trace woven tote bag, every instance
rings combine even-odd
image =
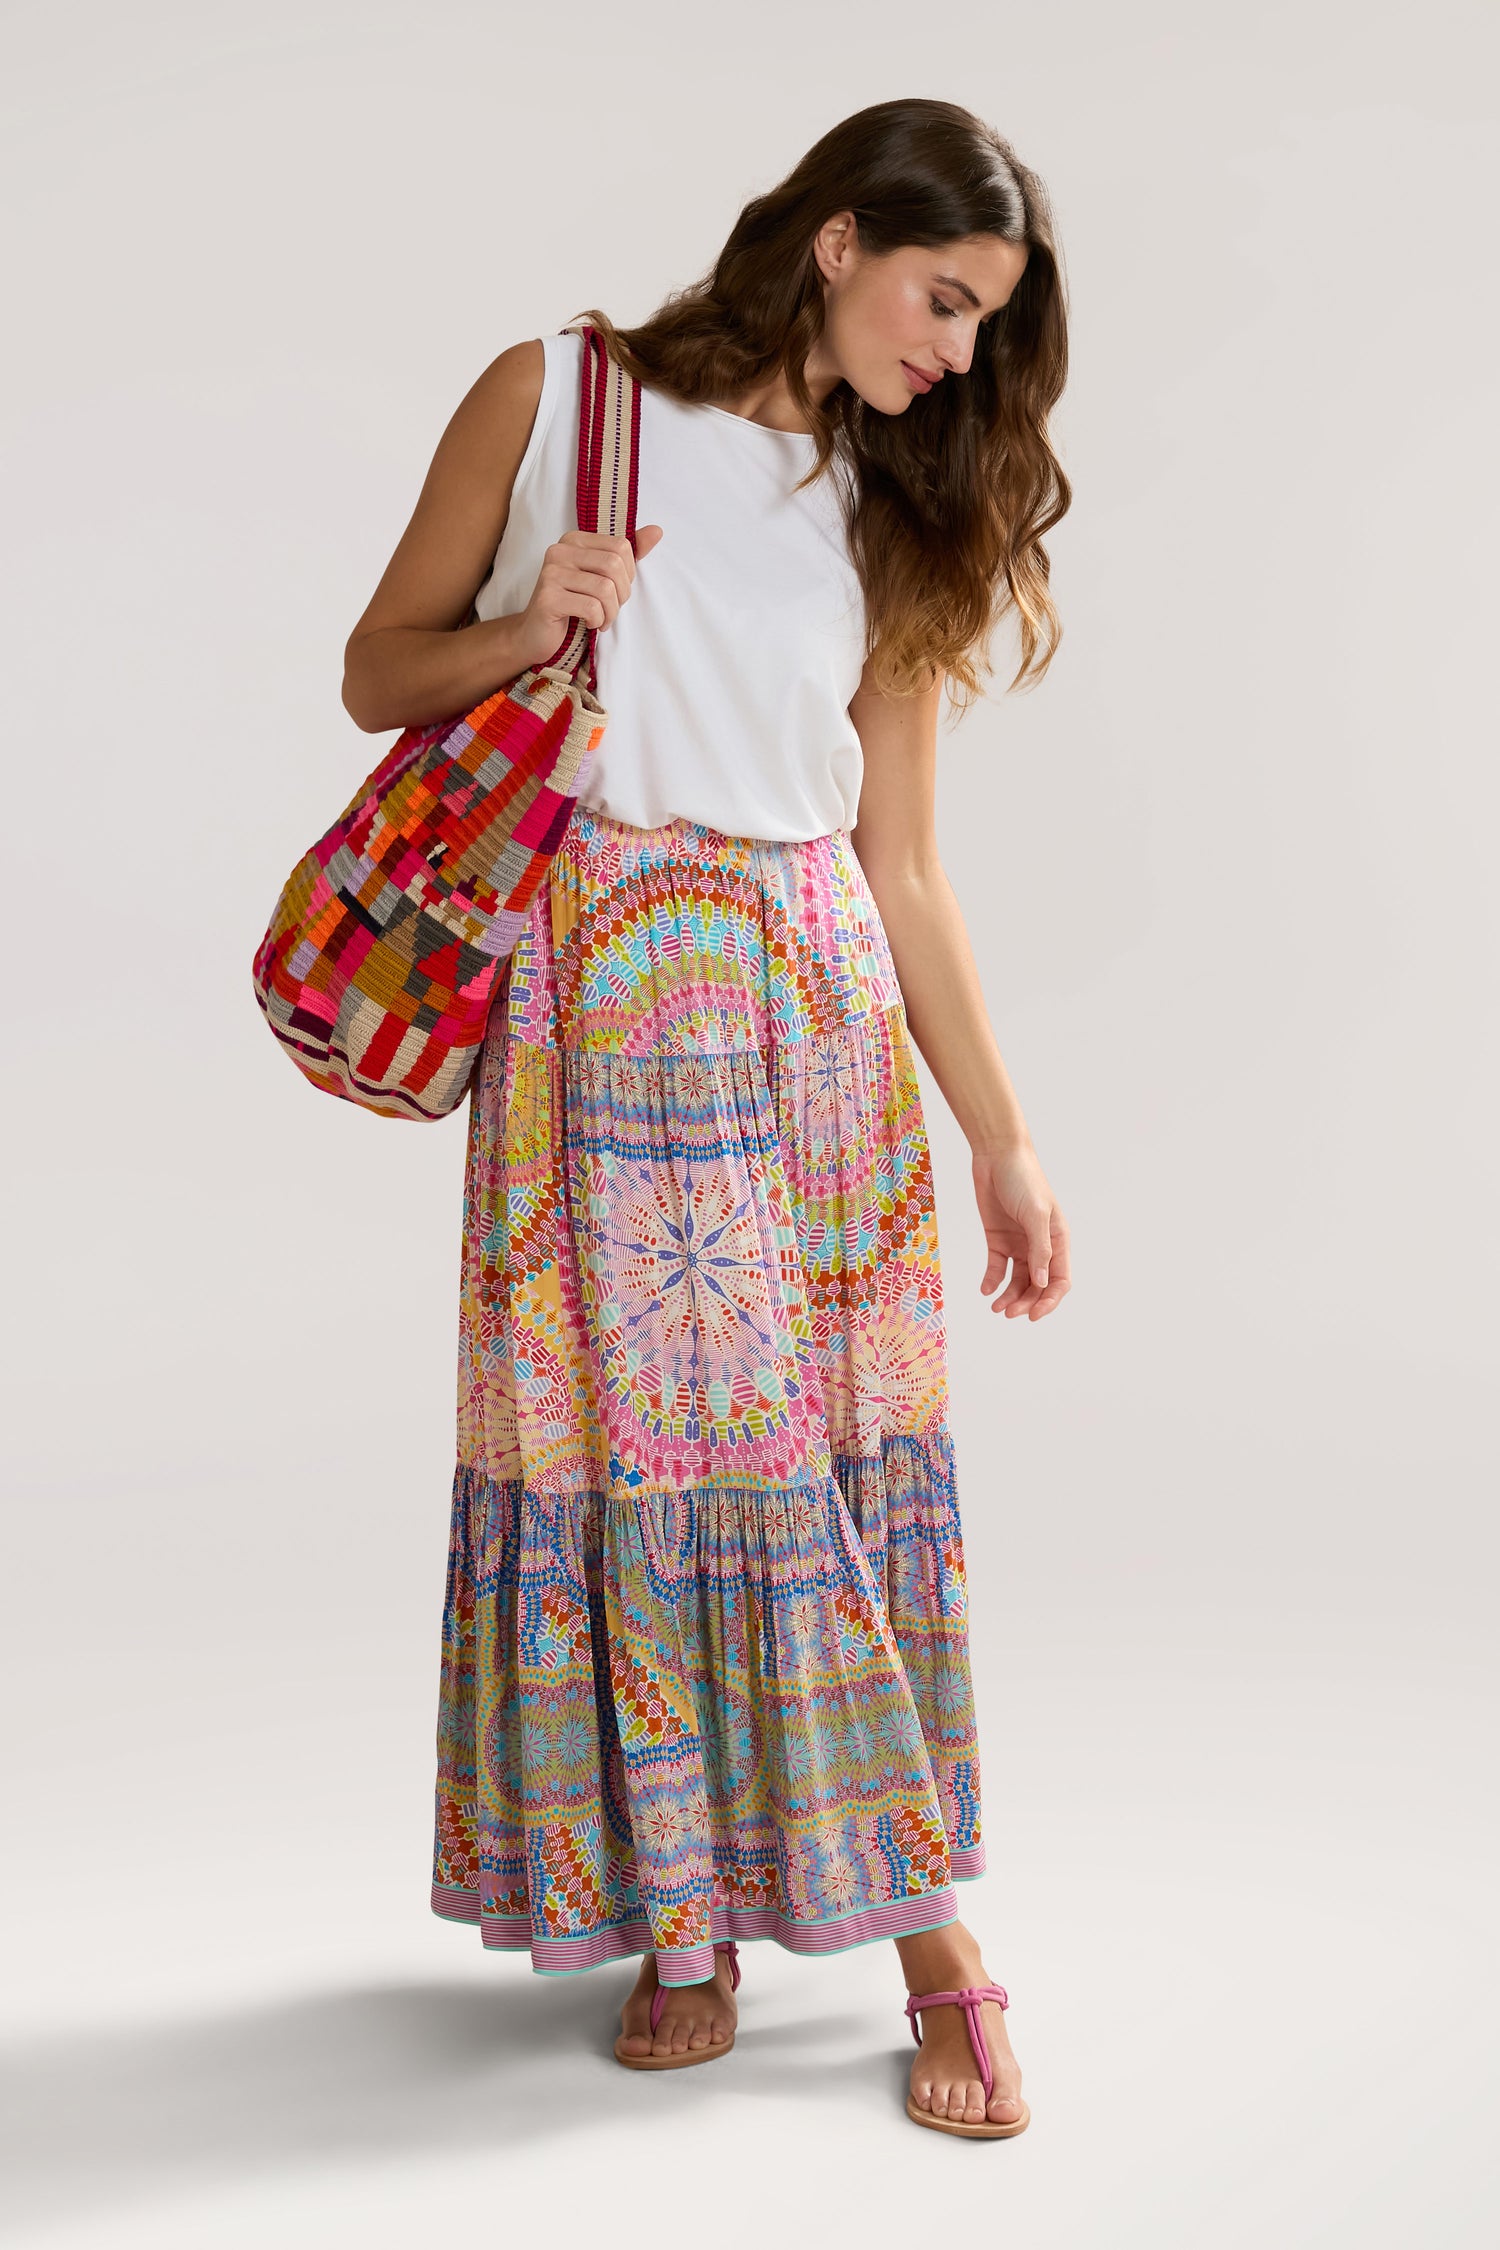
[[[594,692],[597,629],[576,619],[551,659],[529,667],[463,716],[404,731],[338,818],[293,868],[253,959],[256,1000],[279,1043],[313,1085],[388,1118],[437,1119],[458,1107],[469,1088],[496,984],[570,819],[588,760],[604,734],[608,714]],[[601,331],[581,320],[560,332],[583,335],[583,374],[578,436],[577,523],[582,530],[636,536],[640,387],[608,354]]]

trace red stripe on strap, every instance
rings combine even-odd
[[[592,389],[594,378],[593,327],[582,329],[581,388],[575,499],[576,520],[580,528],[589,528],[589,434],[592,418]]]
[[[609,375],[607,354],[603,336],[596,330],[593,335],[597,364],[597,379],[594,393],[591,438],[591,512],[586,527],[597,533],[599,527],[599,511],[604,445],[605,414]]]

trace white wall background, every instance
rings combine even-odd
[[[891,2250],[980,2228],[1029,2250],[1489,2242],[1495,1815],[1484,1722],[1493,1685],[1494,1344],[1494,17],[1457,1],[1268,0],[1260,8],[765,4],[758,11],[267,0],[254,7],[12,10],[0,150],[6,212],[7,1205],[5,1968],[16,2237],[69,2249],[532,2240],[705,2229],[733,2247],[847,2230]],[[452,1439],[462,1121],[407,1130],[316,1096],[273,1048],[253,1004],[249,961],[287,868],[376,757],[339,705],[341,648],[401,531],[444,421],[489,358],[597,301],[632,319],[708,265],[739,207],[850,109],[912,91],[964,100],[1051,183],[1072,289],[1074,370],[1056,432],[1077,499],[1050,546],[1067,639],[1041,691],[992,701],[945,742],[940,817],[1003,1047],[1075,1238],[1075,1293],[1037,1328],[989,1315],[964,1149],[929,1082],[976,1631],[991,1873],[963,1902],[1011,1999],[1033,2128],[979,2156],[906,2125],[900,1976],[886,1947],[815,1965],[753,1947],[733,2064],[662,2081],[619,2073],[606,2051],[628,1969],[549,1983],[427,1913],[432,1740]]]

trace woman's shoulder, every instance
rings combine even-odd
[[[509,492],[538,453],[554,420],[559,398],[577,378],[577,366],[568,351],[578,340],[570,335],[524,338],[502,349],[476,377],[450,421],[444,448],[464,476],[483,489],[493,483]]]
[[[545,338],[531,338],[509,345],[490,361],[473,384],[470,395],[483,411],[493,412],[510,421],[518,413],[534,416],[544,391],[548,357]]]

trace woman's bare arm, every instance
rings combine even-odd
[[[573,616],[604,629],[613,621],[633,582],[636,561],[661,537],[660,527],[644,527],[635,542],[570,529],[549,549],[527,606],[515,614],[466,624],[477,591],[488,575],[508,520],[514,481],[535,421],[544,373],[543,342],[537,338],[507,348],[484,370],[454,412],[438,444],[409,522],[369,603],[346,643],[342,700],[351,717],[367,733],[429,724],[470,709],[532,663],[543,662],[559,644]]]
[[[471,707],[521,668],[512,662],[515,620],[506,617],[463,627],[505,529],[514,479],[533,426],[543,384],[543,345],[536,339],[511,346],[486,368],[457,407],[440,440],[409,522],[345,650],[343,702],[359,727],[370,732],[423,724]]]
[[[1010,1259],[1013,1277],[993,1308],[1035,1319],[1052,1310],[1071,1285],[1068,1231],[1036,1156],[1022,1110],[995,1040],[961,910],[940,861],[935,828],[936,737],[943,679],[917,697],[888,697],[874,688],[869,666],[849,710],[861,739],[864,763],[857,824],[850,836],[888,936],[911,1034],[971,1148],[976,1192],[990,1252],[981,1290],[996,1288]]]
[[[868,685],[868,673],[850,709],[862,742],[864,765],[857,824],[851,838],[888,934],[912,1034],[971,1147],[1011,1145],[1030,1139],[1023,1114],[994,1038],[961,910],[940,860],[935,827],[936,732],[943,684],[918,697],[886,698]]]

